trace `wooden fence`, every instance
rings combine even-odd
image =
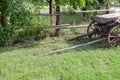
[[[33,28],[55,28],[56,29],[55,36],[59,36],[60,30],[60,29],[64,29],[75,28],[84,28],[88,26],[82,26],[84,25],[79,26],[68,24],[60,24],[60,19],[62,15],[71,15],[83,13],[89,13],[102,12],[106,12],[106,13],[110,12],[114,12],[114,10],[108,10],[110,9],[104,10],[89,10],[83,11],[69,12],[60,12],[60,9],[58,5],[56,8],[56,12],[52,14],[47,13],[35,14],[30,14],[33,16],[56,16],[56,25],[54,26],[38,26]],[[32,27],[31,26],[31,28],[32,28]]]
[[[56,16],[56,25],[54,26],[38,26],[34,27],[36,26],[32,27],[34,26],[28,27],[32,29],[35,28],[55,28],[56,29],[55,36],[59,36],[60,30],[60,29],[64,29],[75,28],[84,28],[88,26],[81,26],[83,25],[79,26],[68,24],[60,24],[60,21],[61,15],[70,15],[84,13],[89,13],[102,12],[106,12],[106,13],[110,12],[114,12],[114,10],[108,10],[110,9],[104,10],[89,10],[83,11],[69,12],[60,12],[60,8],[58,5],[56,8],[56,12],[51,14],[50,13],[46,13],[34,14],[29,14],[32,16],[50,16],[50,17],[52,16]],[[0,16],[2,16],[1,13]]]

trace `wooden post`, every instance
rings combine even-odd
[[[109,3],[106,3],[106,10],[109,10],[110,6]],[[106,14],[109,14],[109,11],[106,11]]]
[[[5,12],[1,12],[1,24],[3,28],[6,28],[7,26],[6,17],[4,13]]]
[[[56,15],[56,28],[58,24],[59,26],[60,24],[60,15]],[[59,35],[60,29],[56,29],[55,36],[59,37]],[[60,12],[60,8],[57,4],[56,8],[56,12],[59,13]]]

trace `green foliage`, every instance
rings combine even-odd
[[[50,24],[50,17],[48,16],[32,16],[30,17],[32,18],[27,21],[31,23],[29,24],[32,26],[49,26]],[[56,17],[52,18],[55,19],[55,18]],[[54,24],[55,24],[55,23],[54,22]]]
[[[29,19],[30,21],[30,17],[27,15],[29,15],[29,11],[27,11],[23,8],[19,8],[19,9],[12,12],[11,12],[9,21],[11,26],[15,26],[13,27],[17,26],[21,27],[28,26],[30,24]]]
[[[75,9],[80,8],[86,7],[84,8],[90,8],[88,9],[93,8],[104,5],[105,4],[107,3],[105,2],[111,2],[108,0],[55,0],[56,4],[59,5],[67,5],[65,4],[70,5]]]
[[[0,0],[0,10],[1,12],[5,12],[7,16],[11,11],[14,11],[17,6],[18,8],[21,7],[21,3],[22,5],[25,0]]]
[[[16,41],[20,41],[29,40],[34,38],[36,34],[36,32],[32,30],[22,30],[18,32],[17,31],[16,40]]]
[[[8,45],[13,42],[15,38],[15,34],[14,29],[10,28],[0,28],[0,46],[4,46]]]
[[[15,42],[20,43],[18,42],[29,40],[40,40],[44,38],[49,35],[50,36],[54,35],[53,34],[52,32],[48,32],[47,30],[39,29],[22,29],[18,31],[16,31],[12,28],[0,28],[0,46],[7,46],[14,43]]]
[[[16,40],[14,41],[18,41],[19,43],[19,41],[32,40],[38,40],[42,39],[48,35],[48,32],[46,30],[40,29],[24,29],[26,30],[23,29],[21,30],[16,32]]]
[[[21,27],[29,25],[29,22],[26,21],[30,19],[28,16],[30,12],[28,11],[30,10],[26,10],[26,6],[25,8],[24,3],[27,1],[25,0],[0,0],[0,12],[2,12],[5,16],[7,19],[8,26],[15,26],[13,27],[17,26]]]

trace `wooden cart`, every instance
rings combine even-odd
[[[99,16],[91,17],[91,19],[92,21],[88,27],[87,32],[87,33],[91,34],[89,36],[90,38],[97,37],[107,37],[108,44],[111,46],[117,46],[119,44],[120,40],[120,13],[114,13],[110,14],[107,14]]]

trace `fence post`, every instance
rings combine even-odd
[[[106,3],[106,10],[109,10],[110,6],[109,3]],[[109,14],[109,11],[106,11],[106,14]]]
[[[53,23],[53,19],[51,14],[53,14],[53,0],[49,0],[49,8],[50,20],[51,26]]]
[[[60,6],[57,5],[56,8],[56,14],[57,12],[56,19],[56,26],[57,28],[59,24],[60,26],[60,13],[59,15],[60,10]],[[55,36],[59,37],[60,29],[56,29]]]

